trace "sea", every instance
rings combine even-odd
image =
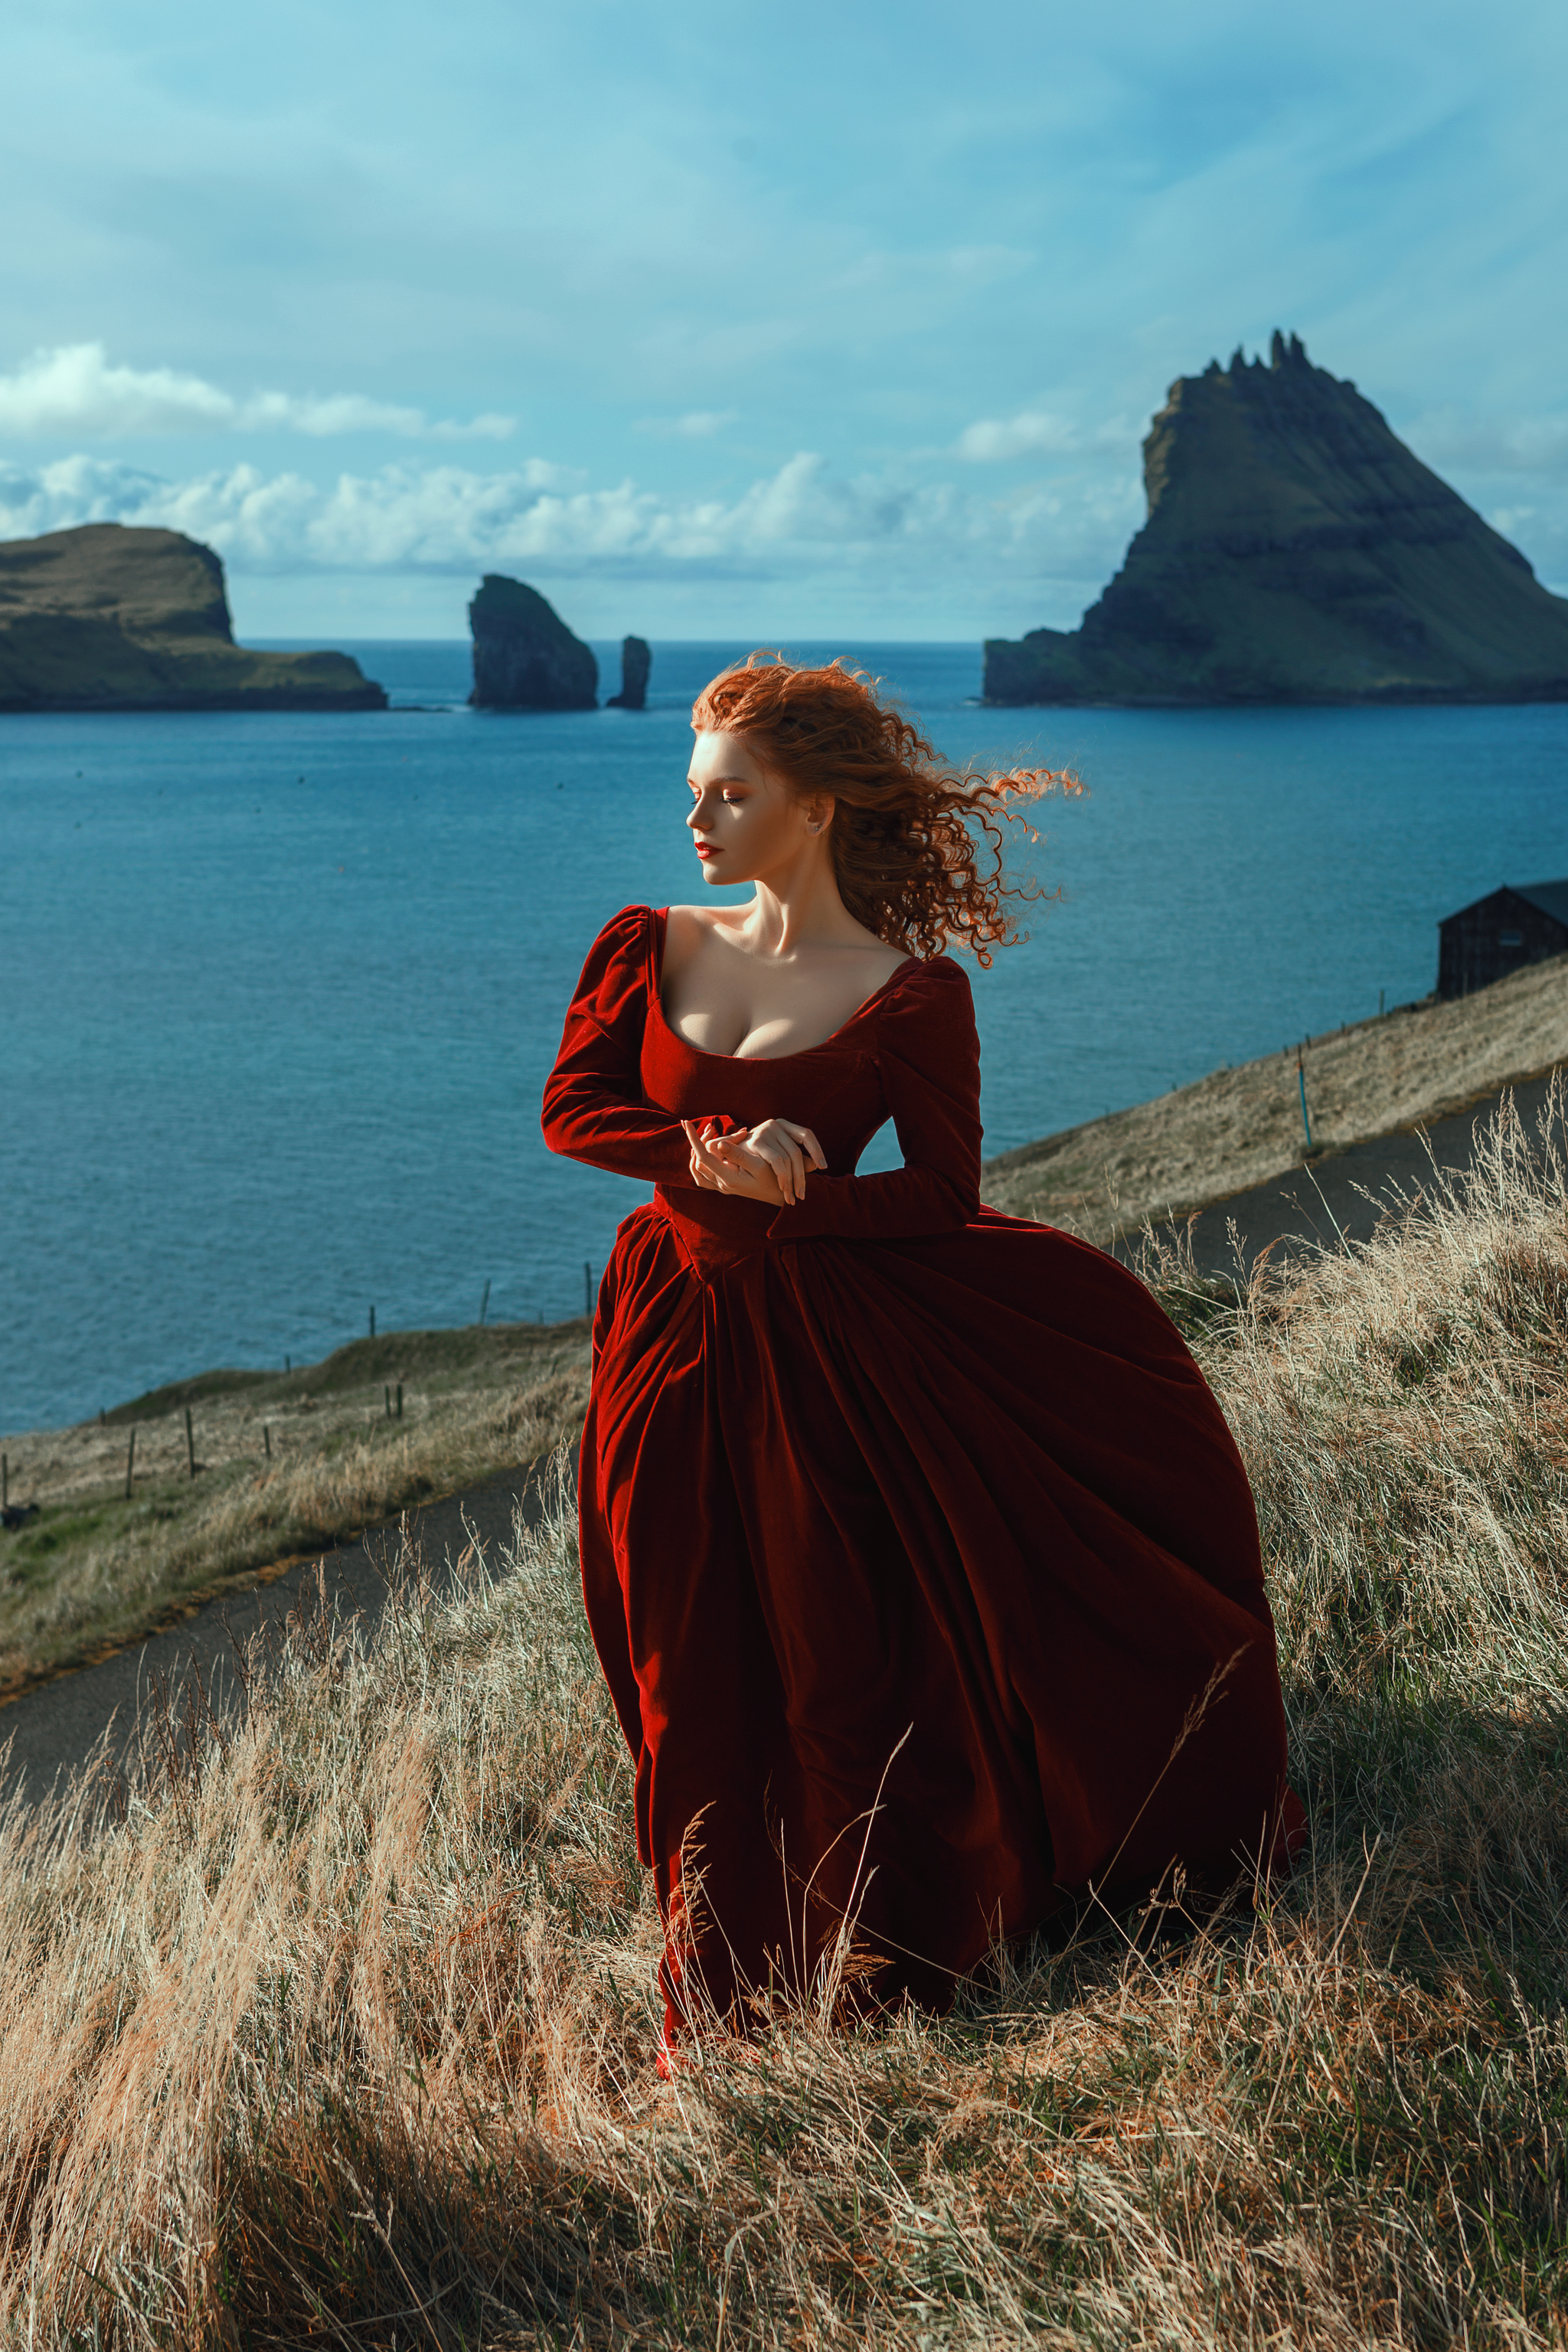
[[[386,713],[6,715],[0,731],[0,1433],[73,1423],[201,1369],[309,1362],[368,1329],[563,1318],[581,1313],[640,1186],[552,1158],[540,1140],[539,1101],[570,993],[595,931],[620,906],[704,895],[684,824],[690,699],[743,646],[655,642],[649,709],[552,715],[473,712],[466,642],[350,646],[392,698]],[[802,660],[847,656],[885,682],[954,762],[1072,768],[1087,791],[1046,803],[1042,842],[1017,844],[1016,867],[1054,893],[1021,909],[1025,938],[973,977],[982,1040],[986,1150],[999,1151],[1426,993],[1436,982],[1438,919],[1498,885],[1568,876],[1568,707],[1150,711],[984,709],[977,645],[834,643],[785,648]],[[618,646],[597,646],[604,694],[618,686]],[[898,1165],[897,1140],[885,1129],[863,1166]]]

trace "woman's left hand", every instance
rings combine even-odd
[[[748,1132],[718,1133],[712,1120],[681,1122],[691,1148],[690,1167],[693,1182],[700,1188],[751,1199],[771,1206],[790,1206],[804,1197],[808,1169],[826,1170],[826,1156],[812,1129],[783,1118],[770,1118]]]

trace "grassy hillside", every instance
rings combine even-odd
[[[1295,1780],[1312,1819],[1311,1853],[1287,1888],[1222,1916],[1112,1922],[1089,1912],[1067,1947],[1002,1953],[944,2022],[910,2015],[837,2034],[824,2001],[759,2017],[749,2045],[713,2042],[668,2086],[654,2073],[656,1921],[635,1853],[630,1769],[584,1638],[564,1485],[544,1528],[517,1532],[513,1573],[436,1601],[415,1560],[371,1647],[360,1626],[306,1625],[257,1687],[245,1730],[151,1726],[145,1780],[7,1822],[0,1852],[0,2321],[28,2346],[871,2347],[1294,2347],[1535,2352],[1563,2344],[1568,2294],[1568,1192],[1560,1155],[1541,1170],[1503,1133],[1485,1167],[1364,1251],[1323,1261],[1223,1309],[1187,1291],[1179,1264],[1154,1270],[1193,1331],[1254,1476],[1280,1638]]]
[[[174,530],[95,523],[0,545],[0,709],[180,709],[184,708],[382,709],[386,698],[349,656],[333,653],[253,653],[234,645],[221,561],[214,551]]]
[[[1285,1174],[1305,1158],[1295,1049],[1217,1072],[1153,1100],[1043,1139],[991,1160],[983,1173],[982,1197],[999,1209],[1064,1227],[1104,1245],[1119,1234],[1136,1233],[1146,1219],[1184,1213]],[[1304,1056],[1314,1148],[1321,1154],[1459,1110],[1504,1086],[1540,1075],[1568,1057],[1568,956],[1527,968],[1468,999],[1423,1003],[1310,1041]]]
[[[290,1374],[217,1370],[159,1391],[75,1428],[3,1438],[13,1502],[37,1502],[39,1513],[16,1532],[0,1532],[0,1695],[55,1666],[92,1657],[271,1563],[319,1549],[403,1508],[531,1460],[579,1424],[586,1396],[587,1325],[579,1322],[390,1334],[357,1342]],[[198,1472],[192,1478],[184,1418],[189,1408]]]

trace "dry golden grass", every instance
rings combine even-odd
[[[1074,1231],[1103,1246],[1152,1217],[1180,1214],[1276,1179],[1302,1163],[1304,1144],[1294,1043],[1287,1052],[1214,1073],[1193,1086],[1010,1151],[985,1165],[983,1197],[996,1208]],[[1304,1055],[1314,1150],[1338,1151],[1367,1139],[1436,1119],[1568,1060],[1568,956],[1531,967],[1470,997],[1445,1003],[1430,1001],[1310,1041]]]
[[[1505,2347],[1568,2343],[1568,1191],[1558,1125],[1542,1165],[1505,1125],[1486,1163],[1373,1244],[1226,1301],[1170,1258],[1150,1266],[1210,1369],[1255,1476],[1279,1625],[1295,1772],[1314,1827],[1310,1861],[1270,1902],[1194,1921],[1085,1919],[1067,1949],[1004,1952],[952,2015],[831,2033],[816,2008],[779,2013],[749,2050],[716,2040],[669,2085],[655,2075],[657,1924],[634,1853],[629,1768],[584,1633],[564,1478],[540,1528],[516,1528],[510,1570],[437,1599],[412,1559],[372,1647],[357,1626],[305,1622],[257,1684],[244,1728],[153,1724],[145,1778],[121,1800],[106,1781],[0,1825],[0,2322],[27,2346],[798,2346]]]
[[[52,1667],[100,1654],[267,1565],[319,1550],[404,1507],[539,1457],[580,1425],[587,1394],[588,1327],[578,1323],[385,1334],[288,1374],[214,1372],[163,1391],[72,1429],[4,1438],[12,1501],[37,1503],[39,1516],[0,1538],[0,1694]],[[184,1415],[190,1407],[199,1475],[190,1477]],[[133,1431],[132,1495],[126,1496],[126,1470]],[[402,1418],[387,1412],[401,1385]]]

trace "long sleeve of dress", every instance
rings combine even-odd
[[[648,1005],[647,958],[647,910],[629,907],[605,925],[594,943],[566,1016],[561,1048],[544,1091],[542,1121],[545,1142],[552,1151],[627,1177],[656,1184],[689,1184],[689,1148],[679,1118],[647,1102],[639,1064]]]
[[[969,983],[959,965],[942,958],[921,966],[896,983],[879,1016],[875,1057],[905,1162],[901,1170],[859,1176],[808,1175],[803,1202],[779,1210],[769,1229],[769,1239],[781,1242],[831,1236],[872,1241],[903,1239],[956,1231],[972,1220],[979,1207],[978,1183],[981,1143],[979,1050]]]

